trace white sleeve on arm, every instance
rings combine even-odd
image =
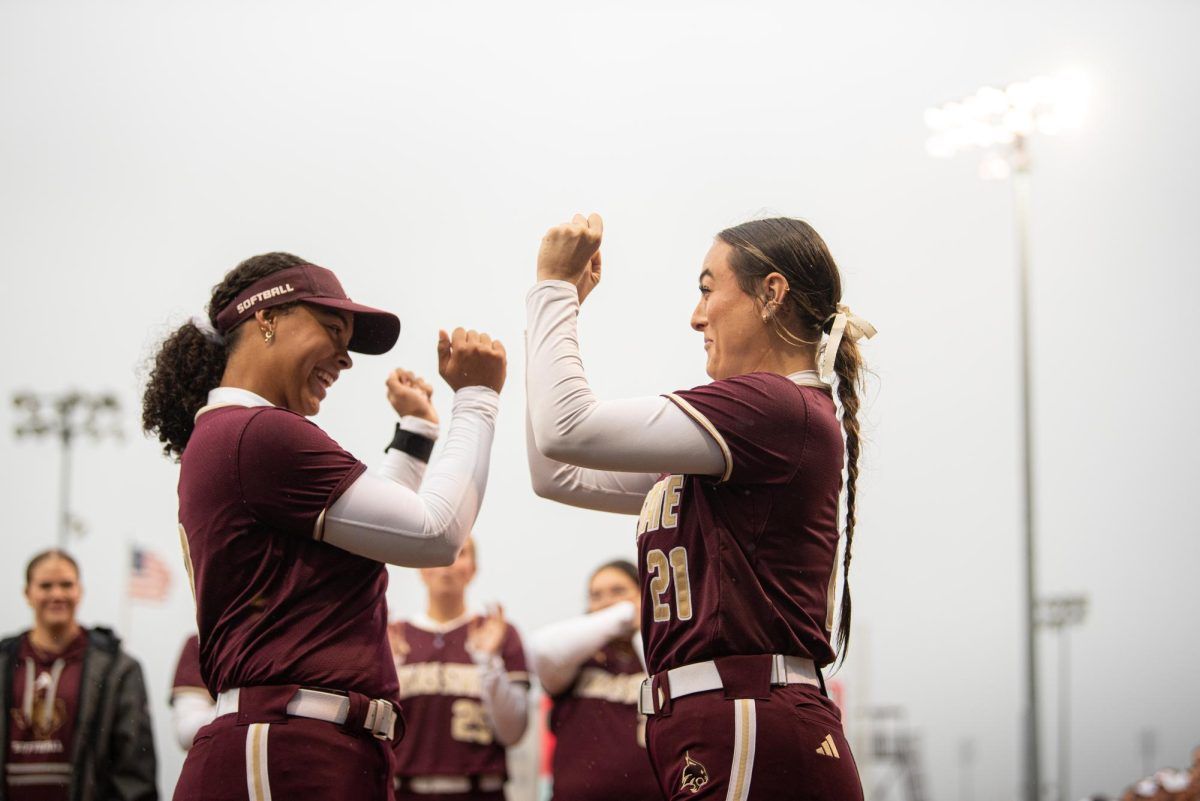
[[[426,462],[401,450],[388,448],[379,469],[379,474],[411,490],[417,490],[420,486],[426,471]],[[412,416],[402,416],[399,423],[400,430],[413,433],[434,441],[438,438],[439,432],[438,424]]]
[[[211,722],[214,718],[216,706],[207,694],[200,692],[176,692],[171,699],[171,711],[173,728],[178,744],[185,750],[189,750],[199,729]]]
[[[584,662],[611,641],[631,636],[637,609],[633,602],[625,601],[599,611],[545,626],[532,635],[529,646],[534,671],[546,692],[551,695],[557,695],[571,686]]]
[[[390,479],[368,473],[359,477],[324,514],[322,540],[332,545],[367,558],[396,565],[416,567],[450,565],[471,531],[485,492],[499,396],[494,390],[475,385],[455,392],[450,428],[443,447],[431,465],[419,491],[406,488]]]
[[[523,682],[514,682],[509,676],[503,661],[499,656],[471,653],[482,673],[482,699],[483,707],[498,742],[507,747],[514,745],[523,737],[528,724],[528,686]]]
[[[527,294],[527,402],[536,450],[555,461],[598,470],[661,474],[723,475],[726,460],[718,443],[678,407],[662,396],[600,402],[594,395],[584,373],[577,338],[578,295],[574,285],[561,281],[542,281]]]
[[[656,474],[594,470],[554,461],[537,450],[527,408],[526,415],[526,441],[528,462],[533,490],[540,497],[583,508],[623,514],[639,514],[645,497],[656,481]]]

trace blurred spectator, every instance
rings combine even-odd
[[[394,745],[396,801],[415,801],[436,796],[440,801],[505,801],[503,787],[507,780],[506,748],[519,742],[527,727],[529,678],[522,643],[516,629],[506,622],[498,605],[483,617],[468,613],[464,593],[477,572],[477,551],[474,539],[468,539],[453,565],[419,570],[428,592],[427,613],[390,624],[388,631],[400,683],[401,703],[410,733]]]
[[[198,731],[214,719],[216,704],[200,675],[199,652],[199,639],[197,634],[193,634],[185,641],[177,662],[169,703],[172,710],[173,729],[178,743],[183,750],[189,750]]]
[[[625,801],[659,800],[662,796],[645,747],[645,717],[639,714],[637,705],[640,688],[646,676],[639,654],[639,585],[636,565],[622,559],[602,565],[589,577],[587,614],[545,626],[532,636],[530,649],[534,667],[544,690],[554,699],[549,728],[557,739],[552,762],[553,800],[582,801],[621,798]]]
[[[137,662],[120,649],[120,641],[108,628],[81,628],[74,615],[82,594],[79,570],[75,560],[63,551],[51,550],[35,555],[26,568],[25,596],[33,614],[33,629],[0,641],[0,684],[4,714],[0,715],[0,742],[7,745],[0,755],[4,778],[3,801],[152,801],[158,797],[155,781],[156,763],[142,670]]]

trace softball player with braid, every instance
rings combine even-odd
[[[842,465],[846,466],[844,582],[854,533],[859,444],[857,388],[863,371],[857,341],[875,331],[841,304],[841,281],[836,265],[819,235],[803,221],[780,218],[750,222],[719,232],[703,263],[691,326],[702,335],[711,384],[666,395],[600,402],[589,387],[579,354],[576,325],[579,306],[600,280],[602,220],[578,216],[546,233],[538,257],[538,282],[527,296],[528,455],[535,491],[541,496],[588,508],[636,515],[642,594],[642,630],[649,676],[640,701],[648,719],[647,746],[660,788],[668,799],[847,801],[863,794],[837,708],[825,694],[820,669],[835,660],[835,642],[844,654],[850,627],[850,594],[844,583],[839,628],[834,637]],[[844,413],[839,426],[833,388]]]

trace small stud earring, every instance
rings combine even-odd
[[[274,331],[269,329],[263,331],[264,341],[270,343],[274,335]]]

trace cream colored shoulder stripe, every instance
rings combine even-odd
[[[725,482],[731,477],[733,466],[731,452],[724,438],[708,418],[677,394],[669,393],[664,396],[673,402],[703,428],[705,429],[718,445],[721,450],[725,463],[725,469],[720,481]]]

